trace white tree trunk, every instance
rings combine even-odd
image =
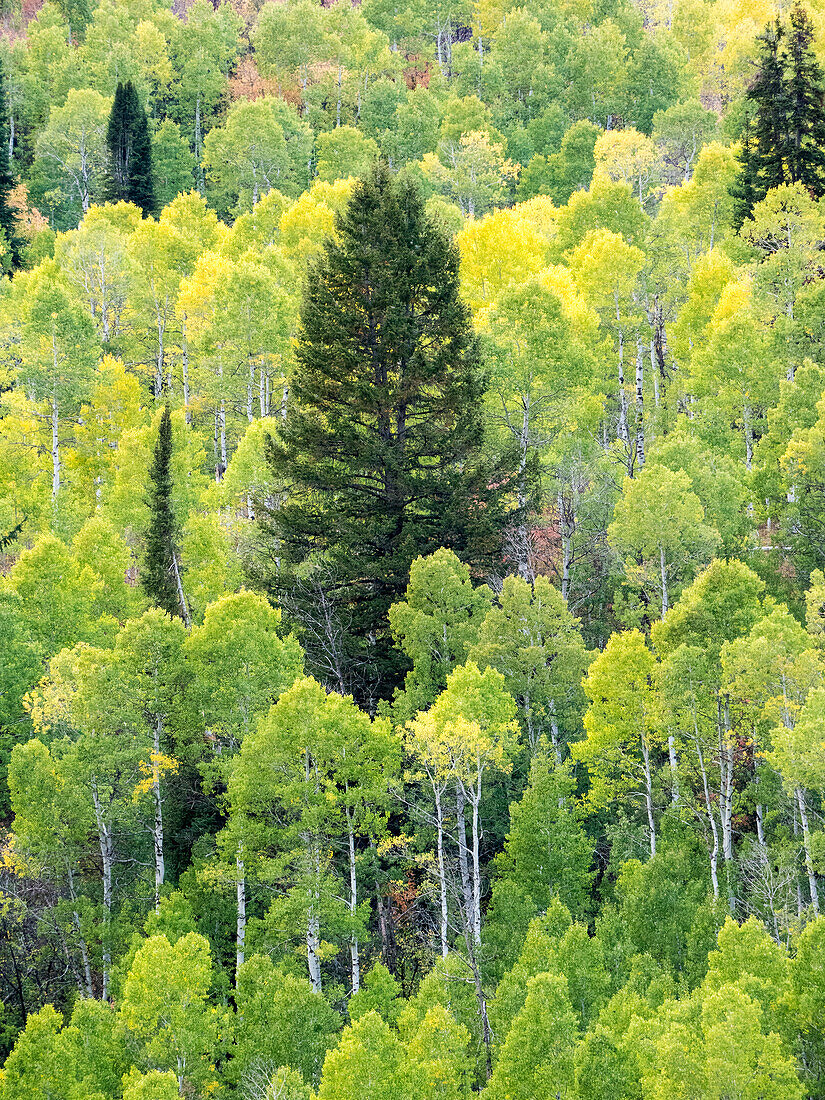
[[[802,830],[805,860],[812,906],[815,914],[819,916],[820,911],[818,890],[812,856],[809,825],[804,790],[800,787],[796,787],[796,797]]]
[[[91,788],[101,857],[103,902],[105,913],[105,925],[102,949],[102,1000],[108,999],[111,964],[111,949],[109,941],[110,921],[113,897],[113,849],[111,832],[106,822],[99,796],[96,782],[93,778]]]
[[[236,977],[245,960],[246,910],[245,868],[240,845],[236,857],[236,905],[237,909],[236,920]]]
[[[52,502],[56,500],[60,489],[61,475],[61,469],[59,443],[59,420],[56,390],[53,390],[51,402],[51,416],[52,456]]]
[[[644,794],[649,828],[651,857],[656,855],[656,828],[655,824],[651,770],[648,745],[644,735],[641,740],[645,786]]]
[[[356,863],[355,840],[351,812],[348,806],[346,812],[348,836],[349,871],[349,882],[350,890],[349,907],[351,916],[354,922],[357,910],[357,886]],[[352,992],[357,993],[360,988],[360,967],[359,944],[356,932],[353,927],[350,945]]]
[[[473,895],[470,877],[466,835],[466,820],[465,811],[466,803],[464,790],[459,782],[457,789],[456,799],[457,817],[457,832],[459,855],[459,863],[465,923],[469,929],[473,927]]]
[[[437,857],[439,881],[440,905],[440,937],[442,957],[446,957],[449,952],[447,933],[448,929],[448,906],[444,848],[444,830],[442,800],[442,790],[435,779],[433,779],[433,786],[436,808],[437,830]]]
[[[472,866],[473,880],[473,938],[476,945],[481,943],[481,889],[480,856],[479,809],[481,794],[481,777],[479,776],[477,789],[471,794],[472,816],[472,852],[473,862]]]
[[[152,830],[153,838],[155,873],[155,911],[159,913],[160,905],[160,897],[165,878],[165,867],[163,837],[162,801],[160,779],[160,764],[159,759],[161,747],[160,741],[162,726],[162,720],[157,718],[153,731],[153,751],[155,758],[152,763],[153,774],[154,821]]]

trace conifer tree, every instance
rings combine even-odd
[[[773,26],[769,25],[758,39],[761,47],[760,67],[756,77],[748,91],[748,98],[755,106],[755,159],[759,185],[757,198],[762,199],[768,190],[782,184],[786,180],[784,159],[788,146],[787,118],[788,110],[787,85],[785,79],[783,59],[783,42],[786,30],[778,19]]]
[[[341,679],[367,703],[397,685],[404,661],[392,648],[387,616],[389,606],[403,597],[412,560],[445,545],[473,565],[487,565],[498,555],[506,474],[485,469],[480,459],[484,378],[467,311],[459,296],[457,250],[427,216],[417,186],[380,163],[358,184],[307,284],[301,311],[296,370],[286,422],[278,438],[268,440],[268,459],[275,476],[290,489],[281,507],[263,509],[263,526],[274,573],[264,578],[303,629],[309,661],[321,677],[330,678],[331,615],[341,642],[332,677],[337,686]]]
[[[9,195],[15,183],[11,167],[9,147],[9,126],[6,93],[6,75],[0,67],[0,227],[10,254],[11,266],[16,267],[19,262],[19,241],[15,214],[9,204]]]
[[[789,124],[789,139],[787,153],[788,172],[791,182],[802,182],[814,197],[821,197],[825,190],[825,78],[812,50],[814,31],[808,13],[798,4],[790,13],[790,31],[787,48]]]
[[[171,470],[172,444],[172,430],[170,410],[167,404],[162,413],[152,462],[149,469],[149,498],[150,518],[146,538],[146,547],[141,577],[141,582],[145,592],[155,605],[173,616],[180,615],[188,625],[188,610],[180,578],[176,542],[176,523],[172,501],[173,480]]]
[[[110,163],[109,197],[115,201],[129,201],[140,207],[144,214],[149,214],[154,210],[155,204],[152,181],[152,166],[151,143],[146,115],[131,80],[124,84],[118,82],[107,130],[107,141]]]
[[[740,169],[730,189],[734,204],[733,211],[733,226],[738,230],[750,216],[759,197],[759,190],[752,119],[750,112],[745,113],[741,140],[742,146],[738,158]]]

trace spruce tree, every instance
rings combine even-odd
[[[790,182],[800,182],[818,199],[825,191],[825,78],[812,50],[814,31],[809,17],[803,7],[795,6],[790,15],[790,32],[786,49],[786,63],[788,74],[789,140],[786,155]]]
[[[149,484],[148,503],[150,510],[149,526],[146,535],[146,549],[140,576],[142,586],[148,597],[155,605],[173,616],[179,615],[187,621],[188,615],[180,586],[176,542],[177,529],[172,501],[173,483],[171,465],[173,442],[170,410],[167,404],[162,413],[152,461],[149,470]]]
[[[738,230],[750,216],[758,199],[765,196],[760,194],[760,185],[757,178],[757,170],[751,113],[746,110],[741,138],[742,146],[738,158],[740,168],[736,178],[729,189],[734,202],[733,213],[733,226]]]
[[[759,70],[755,79],[748,90],[747,97],[754,105],[755,169],[755,182],[758,202],[771,189],[786,182],[785,158],[789,146],[788,123],[788,93],[784,70],[783,43],[785,31],[778,18],[774,24],[768,26],[758,40],[762,46]]]
[[[109,196],[113,201],[127,201],[139,206],[145,215],[152,213],[155,207],[152,176],[151,142],[146,114],[131,81],[124,84],[118,82],[107,130],[107,140],[110,167]]]
[[[264,579],[302,629],[309,662],[320,677],[353,691],[369,706],[398,684],[404,666],[392,646],[387,619],[389,606],[403,597],[412,560],[445,545],[475,566],[489,567],[499,553],[506,474],[486,468],[480,458],[484,377],[468,313],[459,295],[458,256],[453,244],[425,213],[422,197],[413,181],[395,176],[380,162],[355,188],[347,208],[337,221],[337,240],[329,240],[308,280],[301,308],[296,370],[285,424],[277,439],[269,438],[266,451],[273,473],[289,489],[281,506],[261,508],[267,562],[274,567]]]
[[[20,244],[15,213],[9,204],[9,195],[15,185],[14,177],[12,172],[9,145],[9,123],[8,118],[5,74],[0,66],[0,226],[8,248],[12,267],[19,265],[19,254]]]

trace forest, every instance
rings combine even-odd
[[[2,0],[0,33],[0,1100],[713,1100],[825,1100],[825,0]]]

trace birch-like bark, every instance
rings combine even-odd
[[[473,938],[476,945],[481,943],[481,891],[479,808],[481,793],[481,777],[479,773],[477,787],[471,794],[472,818],[472,837],[473,911]]]
[[[470,878],[466,833],[466,817],[465,813],[466,801],[463,786],[459,783],[457,787],[456,799],[457,817],[457,832],[459,855],[459,864],[465,919],[465,923],[468,927],[473,928],[473,896]]]
[[[320,879],[320,855],[316,848],[314,855],[316,879],[316,884],[312,893],[308,915],[306,936],[308,969],[310,981],[314,992],[321,993],[322,989],[322,984],[319,952],[320,948],[320,923],[318,913],[318,879]]]
[[[643,376],[644,360],[642,338],[637,334],[636,384],[636,460],[640,469],[644,467],[645,461],[644,413]]]
[[[714,898],[719,898],[718,869],[719,836],[714,812],[711,800],[706,767],[698,733],[696,729],[694,719],[695,743],[702,779],[705,803],[712,836],[712,846],[709,859]]]
[[[51,416],[52,456],[52,501],[56,500],[60,489],[61,475],[61,468],[59,444],[59,424],[58,405],[55,382],[51,400]]]
[[[162,719],[158,717],[153,729],[153,789],[154,807],[153,840],[155,871],[155,911],[159,913],[161,892],[165,879],[165,863],[164,856],[162,802],[160,779],[160,762]]]
[[[665,554],[664,546],[660,544],[659,548],[660,560],[660,575],[662,598],[662,619],[664,620],[669,608],[668,593],[667,576]]]
[[[433,777],[432,783],[434,792],[436,809],[437,831],[437,860],[439,880],[440,908],[440,940],[442,957],[446,958],[449,952],[448,937],[448,905],[444,845],[444,827],[442,797],[442,789]]]
[[[820,913],[818,890],[812,855],[809,824],[804,789],[798,786],[795,792],[802,831],[805,861],[812,907],[816,916]]]
[[[175,578],[182,618],[187,629],[191,626],[191,619],[185,594],[182,583],[177,553],[173,551],[172,556],[172,564]]]
[[[102,1000],[108,999],[111,964],[111,950],[109,940],[110,921],[113,897],[113,846],[111,832],[106,822],[95,779],[93,777],[91,787],[101,857],[103,902],[105,913],[105,925],[102,949]]]
[[[349,909],[354,923],[357,910],[357,885],[355,841],[351,810],[346,806],[346,814],[348,838],[349,870],[349,884],[350,890]],[[360,967],[359,944],[356,933],[353,927],[350,946],[352,992],[357,993],[360,988]]]
[[[242,850],[239,844],[236,856],[236,978],[245,960],[245,947],[246,925],[247,921],[246,912],[245,867],[242,857]]]

